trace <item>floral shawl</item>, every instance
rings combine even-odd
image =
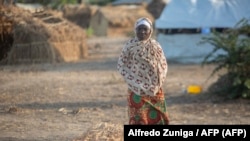
[[[168,67],[165,55],[159,43],[155,40],[151,38],[145,41],[140,41],[136,38],[133,38],[128,41],[123,48],[118,60],[117,68],[119,72],[122,76],[128,85],[129,90],[130,90],[139,95],[144,95],[144,94],[148,95],[153,96],[159,91],[166,77]]]

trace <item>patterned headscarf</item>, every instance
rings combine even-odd
[[[117,68],[119,72],[122,76],[128,85],[128,88],[135,93],[139,95],[144,94],[154,96],[158,92],[162,85],[166,77],[167,71],[167,67],[168,69],[166,58],[162,49],[159,43],[155,39],[150,38],[145,41],[139,41],[136,37],[131,39],[127,42],[123,48],[118,60]],[[135,29],[143,20],[151,24],[151,34],[152,32],[152,24],[150,20],[146,18],[139,18],[135,24]]]

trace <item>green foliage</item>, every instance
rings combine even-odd
[[[89,29],[88,27],[86,31],[87,37],[89,37],[93,36],[94,32],[93,28],[92,27],[89,27]]]
[[[51,4],[51,3],[59,5],[68,4],[77,4],[78,1],[76,0],[52,0],[54,1],[48,0],[17,0],[17,2],[24,3],[40,3],[46,5]]]
[[[55,9],[66,4],[77,4],[77,0],[54,0],[56,1],[52,1],[48,4],[51,5],[52,8]]]
[[[63,5],[68,4],[77,4],[82,1],[76,0],[52,0],[54,1],[50,0],[17,0],[18,3],[38,3],[42,4],[46,6],[50,6],[51,8],[55,9]],[[115,0],[86,0],[82,2],[85,3],[93,5],[106,5],[114,1]]]
[[[106,5],[114,1],[115,0],[88,0],[90,4],[97,5],[102,5],[100,6]]]
[[[229,29],[222,33],[213,32],[211,37],[204,37],[200,43],[209,43],[214,46],[214,50],[207,55],[203,61],[201,65],[210,64],[215,64],[216,66],[212,73],[210,77],[222,69],[226,69],[227,73],[226,75],[229,83],[220,86],[220,90],[223,90],[224,93],[231,98],[237,98],[241,97],[246,98],[250,98],[250,37],[249,39],[250,33],[250,28],[249,21],[245,19],[240,20],[233,29]],[[222,50],[227,53],[214,56],[214,55],[218,50]]]

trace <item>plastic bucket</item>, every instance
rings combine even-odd
[[[199,94],[203,91],[202,90],[201,86],[197,85],[189,85],[187,88],[187,93],[192,94]]]

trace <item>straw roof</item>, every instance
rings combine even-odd
[[[1,7],[0,11],[0,15],[2,18],[12,22],[13,33],[14,41],[11,49],[9,53],[7,58],[6,63],[24,63],[47,62],[63,62],[76,61],[87,57],[87,50],[85,30],[63,18],[61,13],[50,10],[46,10],[33,13],[27,10],[22,9],[18,7],[12,6],[7,6],[5,7]]]
[[[153,21],[154,21],[154,17],[146,10],[145,5],[135,6],[136,5],[128,6],[124,5],[118,6],[112,6],[108,5],[108,6],[103,7],[102,6],[101,11],[109,21],[110,25],[114,27],[133,27],[136,20],[141,17],[147,17]]]

